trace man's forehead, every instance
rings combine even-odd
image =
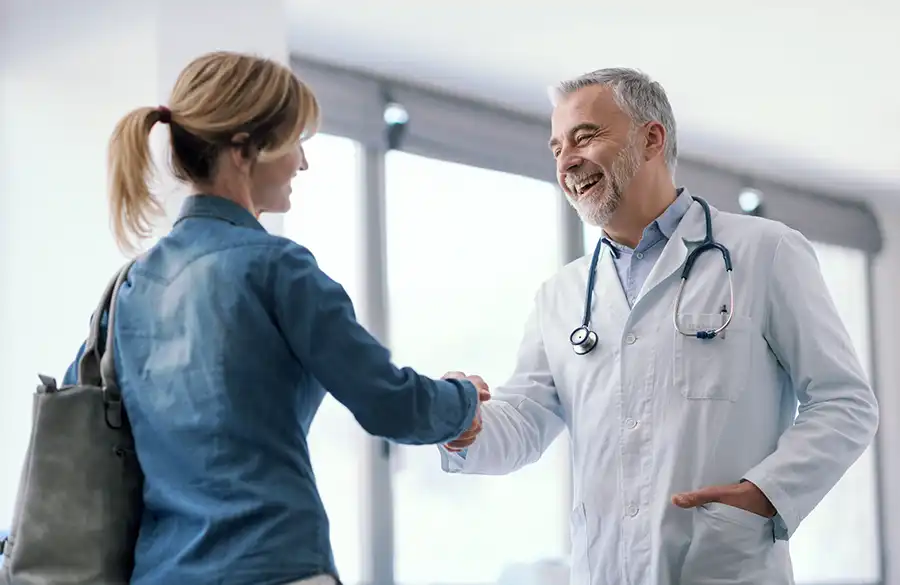
[[[579,89],[572,93],[560,97],[551,115],[551,124],[554,135],[561,132],[566,132],[568,128],[584,122],[607,125],[613,123],[617,117],[624,115],[616,103],[611,89],[600,84]]]

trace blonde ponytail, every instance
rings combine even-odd
[[[264,161],[296,149],[298,141],[313,134],[318,126],[319,105],[311,89],[299,80],[290,68],[276,61],[247,54],[219,51],[202,55],[190,62],[180,74],[165,107],[136,109],[125,116],[117,125],[110,139],[108,154],[109,201],[112,229],[120,249],[127,253],[136,251],[141,240],[153,235],[154,219],[164,214],[164,207],[151,193],[150,188],[154,166],[149,140],[152,128],[158,121],[170,125],[170,167],[175,179],[193,186],[208,186],[213,183],[220,154],[239,145],[234,139],[239,133],[249,136],[248,146]]]
[[[161,120],[161,111],[155,108],[139,108],[124,116],[116,126],[109,143],[108,154],[109,204],[112,227],[115,238],[121,250],[126,253],[136,251],[140,240],[152,235],[153,220],[163,214],[163,207],[151,194],[149,185],[154,169],[149,139],[152,126]]]

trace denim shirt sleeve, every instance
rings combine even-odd
[[[85,345],[83,342],[78,351],[74,360],[68,368],[63,378],[62,385],[64,386],[69,385],[73,385],[77,382],[78,374],[78,366],[85,349]]]
[[[272,262],[275,314],[279,325],[292,350],[306,369],[320,382],[325,389],[350,410],[364,429],[371,434],[407,444],[436,444],[452,440],[469,428],[474,419],[478,403],[477,391],[470,382],[455,380],[433,380],[408,368],[399,368],[392,363],[390,352],[357,322],[351,301],[342,287],[320,270],[312,254],[301,246],[291,243],[276,251]]]

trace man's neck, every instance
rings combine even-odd
[[[636,248],[642,237],[644,230],[664,212],[677,198],[677,189],[670,183],[667,185],[650,191],[631,193],[625,196],[619,208],[604,229],[607,237],[616,242],[631,248]]]

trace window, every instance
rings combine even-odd
[[[361,184],[359,168],[360,150],[356,143],[348,139],[319,134],[304,144],[310,169],[298,175],[293,184],[292,210],[284,216],[284,234],[310,249],[317,259],[320,266],[330,277],[342,284],[356,304],[361,292],[360,265],[360,196]],[[308,439],[311,459],[320,493],[330,520],[335,560],[345,585],[353,585],[362,582],[363,552],[362,504],[367,482],[364,466],[367,449],[367,436],[349,412],[327,394],[312,424]]]
[[[877,499],[877,471],[874,445],[868,449],[802,524],[790,543],[796,582],[802,584],[848,583],[861,584],[879,583],[880,577],[880,550]],[[867,256],[862,251],[815,243],[815,248],[825,280],[840,315],[849,333],[860,360],[868,373],[871,362],[869,308],[867,289]]]
[[[386,211],[390,334],[396,361],[436,377],[451,369],[480,374],[493,386],[499,386],[511,374],[523,327],[539,285],[559,268],[560,241],[557,218],[558,194],[553,185],[527,178],[391,151],[386,160]],[[506,477],[461,476],[442,473],[436,446],[396,448],[394,471],[396,581],[402,585],[493,583],[520,564],[532,565],[565,556],[570,488],[567,442],[559,439],[538,463]]]

